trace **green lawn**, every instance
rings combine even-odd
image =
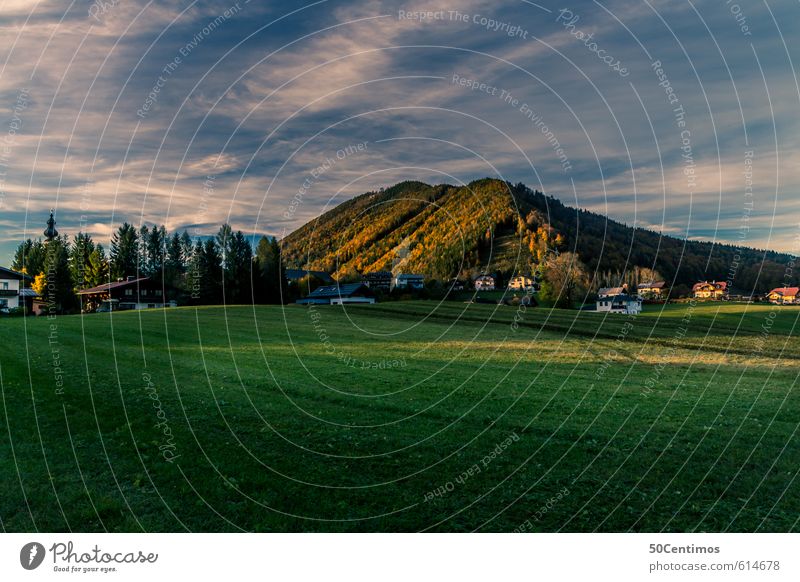
[[[0,524],[5,531],[420,531],[757,531],[800,531],[800,412],[798,308],[726,304],[651,306],[638,318],[582,312],[429,301],[353,307],[246,307],[158,310],[68,317],[0,320],[0,376],[2,390],[0,444]]]

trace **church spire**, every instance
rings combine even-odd
[[[55,227],[56,222],[54,218],[54,210],[51,209],[50,216],[47,222],[47,229],[43,233],[47,240],[50,241],[58,237],[58,232]]]

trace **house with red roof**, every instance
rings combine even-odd
[[[778,304],[798,304],[798,295],[800,295],[800,287],[782,287],[780,288],[776,288],[768,293],[767,297],[771,303]]]

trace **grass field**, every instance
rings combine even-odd
[[[800,529],[800,388],[799,309],[727,304],[648,306],[640,317],[457,303],[399,302],[356,307],[242,307],[159,310],[68,317],[0,320],[0,377],[2,390],[0,444],[0,524],[5,531],[515,531],[796,531]]]

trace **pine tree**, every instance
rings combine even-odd
[[[91,254],[95,251],[95,245],[91,237],[88,233],[79,232],[74,238],[73,243],[70,249],[70,271],[72,279],[77,289],[83,289],[93,286],[88,284],[86,274],[89,266]]]
[[[256,268],[254,272],[253,281],[256,294],[254,298],[256,303],[279,304],[288,299],[288,288],[282,263],[280,243],[274,238],[262,237],[258,244],[254,261]]]
[[[114,279],[137,275],[139,253],[138,242],[138,236],[135,227],[125,222],[112,237],[110,254],[111,256],[111,274]]]
[[[28,239],[20,244],[16,250],[13,261],[12,267],[15,271],[22,272],[34,277],[44,271],[45,257],[45,248],[41,239],[34,241]]]
[[[195,246],[192,269],[192,298],[193,302],[204,305],[220,304],[222,297],[222,285],[223,273],[221,256],[216,243],[214,239],[208,239],[204,242],[199,240]]]
[[[94,287],[109,282],[109,265],[105,255],[103,245],[97,244],[89,257],[88,266],[85,274],[87,287]]]
[[[69,313],[77,307],[77,298],[74,293],[72,276],[69,264],[69,243],[66,235],[64,237],[55,238],[46,244],[46,256],[44,272],[45,282],[44,297],[47,303],[48,314],[57,313]]]

